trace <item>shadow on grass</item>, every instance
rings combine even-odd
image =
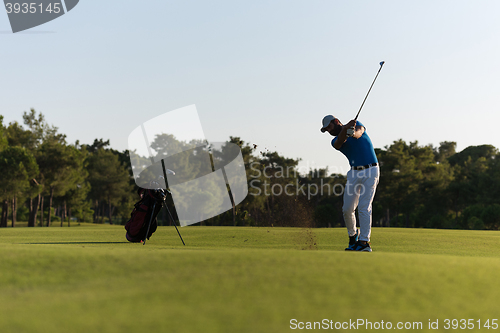
[[[18,244],[31,245],[43,245],[62,244],[105,244],[120,244],[131,243],[127,241],[128,242],[51,242],[31,243],[20,243]]]

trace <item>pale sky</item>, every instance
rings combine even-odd
[[[471,145],[490,144],[500,148],[500,138],[495,129],[500,117],[500,64],[500,0],[405,1],[397,0],[375,1],[294,0],[238,1],[170,1],[82,0],[72,11],[55,20],[21,33],[12,34],[7,14],[0,12],[0,111],[6,124],[12,121],[22,122],[22,113],[32,108],[43,113],[47,120],[67,136],[68,142],[92,143],[95,138],[110,139],[112,147],[119,150],[127,149],[129,134],[140,124],[169,111],[195,104],[207,139],[212,142],[226,141],[230,136],[239,136],[245,141],[292,158],[302,158],[302,167],[329,167],[330,171],[347,172],[347,159],[330,146],[331,137],[319,131],[323,115],[332,114],[346,122],[354,117],[382,61],[386,62],[358,118],[365,125],[375,147],[382,148],[399,139],[438,146],[441,141],[456,141],[459,151]]]

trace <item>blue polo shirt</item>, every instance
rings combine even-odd
[[[349,136],[339,150],[346,156],[348,160],[351,167],[356,166],[362,166],[378,162],[371,140],[368,135],[365,128],[363,135],[358,139]],[[332,147],[337,140],[337,136],[331,141]],[[364,126],[361,122],[357,121],[356,124],[358,126]]]

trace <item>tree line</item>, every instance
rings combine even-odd
[[[23,114],[23,126],[15,121],[5,126],[0,115],[0,196],[2,211],[0,226],[15,225],[17,221],[28,221],[28,226],[49,226],[55,222],[70,225],[71,221],[125,224],[138,197],[128,150],[121,152],[110,148],[109,140],[95,139],[92,144],[68,143],[65,135],[58,132],[58,128],[48,124],[44,116],[33,109]],[[472,146],[456,153],[456,142],[443,142],[437,147],[398,140],[376,152],[380,165],[381,175],[373,205],[373,225],[384,227],[413,227],[498,230],[500,223],[500,161],[498,149],[490,145]],[[330,227],[344,226],[342,214],[342,196],[346,178],[343,174],[330,173],[328,168],[312,169],[301,173],[298,166],[301,159],[285,157],[258,145],[245,142],[238,137],[230,137],[228,141],[239,146],[245,165],[248,183],[248,196],[239,204],[221,215],[202,221],[203,225],[261,226]],[[200,177],[211,171],[202,158],[204,148],[196,147],[175,158],[175,169],[190,170],[192,177]],[[166,147],[190,145],[166,134],[157,136],[151,146],[160,152]],[[219,165],[230,162],[224,155],[223,151],[213,154],[212,164]],[[164,211],[159,218],[160,225],[173,223]],[[214,194],[207,190],[196,194],[214,201]],[[174,203],[169,199],[168,204],[177,220]]]
[[[7,227],[9,218],[13,227],[18,220],[28,221],[28,226],[50,226],[53,221],[65,221],[69,224],[71,220],[102,222],[106,215],[112,224],[113,217],[125,213],[133,206],[132,183],[127,165],[128,159],[127,152],[119,152],[109,148],[109,141],[97,140],[91,145],[79,144],[79,142],[68,144],[65,135],[58,132],[58,128],[48,124],[43,114],[32,109],[23,114],[24,126],[12,121],[7,127],[3,123],[3,116],[0,116],[0,196],[2,211],[0,226]]]
[[[456,142],[445,141],[440,143],[439,148],[432,145],[419,145],[417,141],[407,143],[400,139],[381,149],[375,149],[379,162],[381,174],[373,204],[373,226],[385,227],[440,228],[459,229],[479,229],[498,230],[500,226],[500,157],[498,149],[491,145],[470,146],[460,152],[456,152]],[[250,195],[237,207],[242,217],[241,225],[264,225],[318,227],[334,227],[345,226],[342,213],[343,191],[346,181],[345,175],[329,173],[328,168],[312,169],[306,174],[297,173],[299,160],[286,158],[275,152],[261,151],[256,146],[247,144],[241,147],[246,160]]]

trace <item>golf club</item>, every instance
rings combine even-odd
[[[383,65],[384,65],[385,61],[381,61],[383,62],[380,62],[380,67],[369,89],[367,94],[366,95],[358,112],[354,120],[357,121],[357,119],[364,104],[375,82],[381,70]]]

